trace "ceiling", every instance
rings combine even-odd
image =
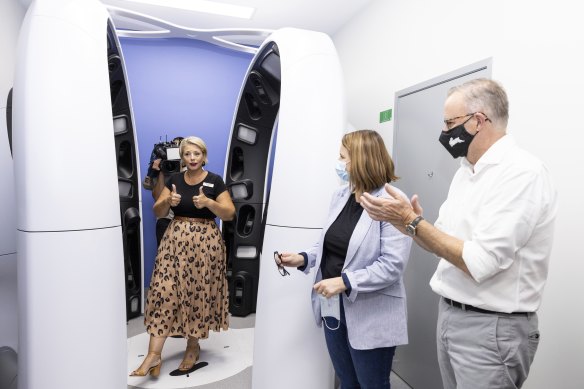
[[[292,27],[323,32],[332,36],[354,16],[375,0],[211,0],[220,3],[254,7],[255,11],[251,19],[243,19],[138,3],[124,0],[100,0],[108,9],[119,36],[133,38],[182,38],[197,39],[234,50],[254,53],[271,31],[285,27]],[[27,8],[33,0],[19,0]]]
[[[318,31],[332,35],[357,13],[374,0],[227,0],[215,2],[229,3],[236,5],[250,6],[256,9],[250,20],[215,15],[136,3],[131,1],[117,0],[101,0],[103,4],[126,9],[158,18],[187,28],[200,29],[229,29],[233,28],[266,29],[272,30],[284,27],[293,27]],[[117,28],[125,28],[125,22],[113,18]]]

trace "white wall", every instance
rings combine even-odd
[[[16,45],[19,29],[25,13],[24,6],[16,0],[0,0],[0,135],[3,139],[0,159],[3,163],[0,169],[12,169],[9,147],[4,143],[6,138],[6,105],[8,92],[12,86]],[[16,261],[16,242],[5,242],[1,247],[8,250],[0,253],[0,346],[10,346],[17,351],[18,345],[17,306]],[[8,215],[9,210],[0,208],[0,223],[14,219],[14,214]],[[13,190],[13,182],[2,182],[3,191]],[[0,176],[12,178],[12,172],[4,171]],[[0,238],[15,240],[15,234],[10,237],[4,236]]]
[[[393,122],[379,124],[379,111],[394,107],[394,92],[485,58],[493,57],[493,78],[505,85],[510,101],[510,115],[509,130],[522,146],[544,160],[552,172],[561,199],[548,281],[539,315],[542,340],[525,389],[569,388],[582,388],[581,376],[584,347],[584,304],[582,300],[584,296],[584,258],[580,243],[584,210],[578,188],[582,187],[580,170],[584,165],[584,154],[581,150],[584,137],[584,128],[580,116],[584,102],[584,26],[580,3],[571,0],[541,1],[483,1],[443,0],[439,2],[416,0],[378,0],[356,17],[333,37],[345,73],[349,121],[358,128],[374,128],[380,130],[391,150]],[[434,131],[437,139],[442,123],[436,123]]]

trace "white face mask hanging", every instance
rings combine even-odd
[[[321,316],[326,327],[330,330],[337,330],[340,326],[340,295],[338,294],[327,298],[320,294],[318,294],[321,310]],[[336,328],[332,328],[328,326],[326,319],[328,317],[336,319],[338,324]]]

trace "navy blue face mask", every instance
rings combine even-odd
[[[470,144],[476,134],[472,135],[466,131],[464,126],[472,117],[472,116],[461,124],[452,128],[448,131],[441,133],[439,137],[439,141],[453,157],[453,158],[464,157],[467,155]]]

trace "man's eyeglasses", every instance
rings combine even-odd
[[[281,254],[278,253],[278,251],[274,251],[274,260],[278,269],[279,273],[283,276],[286,276],[291,274],[287,271],[287,270],[282,264],[281,258]]]
[[[477,114],[481,114],[485,117],[485,121],[490,121],[490,119],[483,113],[479,111],[475,112],[466,114],[461,116],[453,117],[448,119],[444,119],[443,121],[445,126],[445,129],[448,130],[452,129],[454,124],[453,122],[458,119],[464,118],[470,116],[467,120],[462,123],[463,125],[471,119],[473,115]]]

